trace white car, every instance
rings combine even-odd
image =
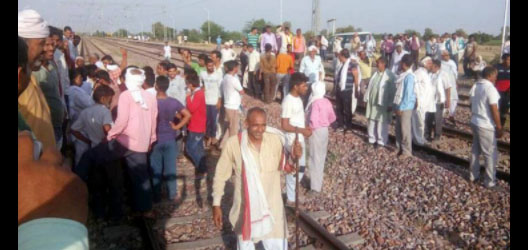
[[[359,36],[361,43],[364,43],[369,35],[373,35],[372,34],[371,32],[348,32],[346,33],[340,33],[336,34],[329,39],[329,46],[327,50],[326,57],[327,61],[333,59],[334,55],[332,51],[333,51],[333,44],[337,36],[342,38],[341,44],[341,46],[343,49],[345,48],[350,50],[351,47],[350,42],[355,34],[357,33]]]

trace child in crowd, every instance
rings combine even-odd
[[[93,98],[96,104],[83,110],[79,115],[77,120],[71,125],[71,133],[76,138],[75,142],[75,165],[77,165],[83,153],[90,148],[94,147],[104,140],[113,123],[109,107],[115,93],[111,88],[105,85],[101,85],[94,91]]]
[[[93,105],[95,103],[90,96],[86,91],[81,88],[83,81],[82,71],[80,69],[76,69],[71,76],[71,85],[68,89],[69,102],[70,110],[70,117],[72,122],[76,121],[81,111]]]

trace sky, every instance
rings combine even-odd
[[[280,0],[85,0],[18,0],[18,11],[29,8],[37,10],[51,25],[61,27],[68,25],[78,32],[94,32],[99,29],[110,33],[122,27],[132,32],[150,31],[152,23],[160,21],[177,30],[199,28],[207,19],[206,8],[210,14],[210,20],[219,24],[228,30],[241,31],[248,20],[263,18],[277,25],[280,21]],[[470,34],[479,31],[496,35],[500,34],[504,20],[505,0],[343,0],[320,0],[320,29],[331,28],[327,24],[327,20],[336,18],[336,28],[352,25],[374,33],[393,33],[402,32],[407,29],[413,29],[421,33],[428,27],[436,33],[453,32],[460,27]],[[283,12],[283,21],[291,21],[293,29],[300,28],[304,31],[311,29],[312,0],[282,0]]]

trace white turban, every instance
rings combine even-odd
[[[420,61],[421,66],[425,66],[427,62],[432,60],[432,58],[428,56],[424,58]]]
[[[403,45],[403,43],[399,41],[396,43],[396,47],[400,46],[401,48]]]
[[[308,49],[308,51],[313,51],[314,50],[318,52],[319,51],[317,47],[313,45],[311,45]]]
[[[321,81],[320,81],[313,83],[311,86],[312,92],[309,98],[309,99],[308,103],[306,107],[306,111],[308,111],[310,107],[313,102],[324,97],[326,93],[326,86],[325,82]]]
[[[47,38],[49,35],[49,30],[47,22],[43,19],[39,13],[34,10],[28,9],[29,10],[24,10],[18,13],[18,36],[23,38],[36,39]]]
[[[79,60],[83,60],[85,59],[81,56],[77,56],[75,59],[75,61]]]
[[[131,94],[133,98],[136,103],[140,104],[143,109],[148,109],[147,105],[144,101],[142,96],[141,93],[142,86],[145,80],[145,75],[143,70],[135,68],[128,68],[125,77],[126,77],[125,82],[127,89]],[[138,70],[142,73],[138,75],[130,73],[133,70]]]

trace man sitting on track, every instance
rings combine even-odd
[[[256,107],[249,110],[245,121],[247,128],[237,136],[229,138],[217,164],[213,187],[213,219],[216,226],[220,229],[222,228],[222,210],[220,206],[226,181],[230,179],[234,169],[235,177],[235,184],[234,201],[230,213],[229,219],[238,236],[237,249],[255,249],[254,242],[262,241],[264,248],[278,250],[287,249],[287,240],[286,220],[281,192],[280,173],[283,160],[281,156],[284,152],[281,133],[279,130],[267,126],[267,120],[265,110]],[[298,159],[303,152],[299,144],[295,144],[295,155]]]

